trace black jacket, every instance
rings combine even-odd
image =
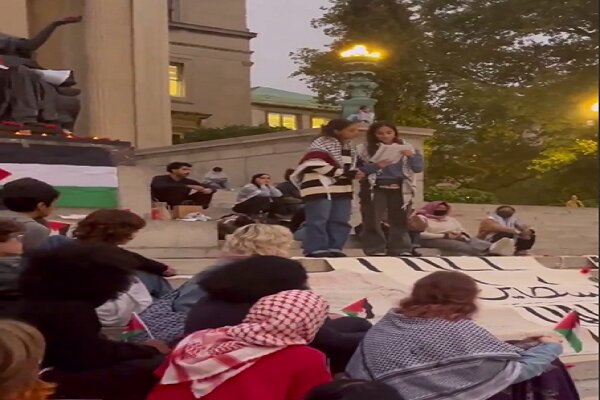
[[[18,285],[19,276],[22,270],[21,260],[20,257],[0,257],[0,318],[13,318],[15,317],[19,307],[20,293]]]
[[[80,371],[108,367],[127,361],[152,358],[158,354],[154,348],[109,340],[101,335],[101,325],[93,306],[82,301],[56,300],[27,300],[23,301],[23,307],[20,313],[21,319],[36,327],[43,334],[47,346],[43,366],[66,371]]]
[[[92,251],[90,246],[82,244],[62,247],[37,253],[29,257],[25,268],[18,279],[22,297],[17,318],[37,328],[42,334],[46,342],[46,352],[40,366],[53,368],[45,378],[58,384],[58,398],[85,398],[109,400],[132,400],[143,399],[155,380],[153,372],[163,360],[162,355],[153,347],[109,340],[102,335],[100,322],[96,313],[96,307],[117,296],[131,284],[131,270],[125,266],[132,261],[130,257],[113,251],[111,246],[95,246],[96,250]]]
[[[229,271],[232,264],[224,265],[202,275],[199,279],[199,287],[207,293],[193,306],[188,315],[185,326],[185,335],[201,330],[237,325],[241,323],[254,303],[261,298],[284,290],[299,289],[306,289],[305,283],[296,287],[289,287],[291,282],[280,279],[273,279],[269,275],[269,269],[264,268],[259,272],[249,275],[241,279],[234,278],[235,271]],[[313,341],[312,346],[323,352],[330,358],[331,368],[334,373],[343,372],[347,363],[371,326],[369,322],[363,319],[350,317],[333,320],[327,320]],[[215,272],[229,277],[227,288],[219,287],[220,291],[215,290],[216,285],[211,284],[208,288],[204,283]],[[282,274],[281,269],[275,269],[273,273]],[[265,285],[265,281],[270,281],[270,285]]]

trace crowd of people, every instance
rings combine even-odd
[[[337,315],[322,296],[311,291],[303,265],[288,256],[293,238],[289,229],[277,225],[253,224],[242,227],[227,238],[222,257],[208,270],[201,272],[177,289],[153,294],[153,283],[140,280],[145,258],[117,246],[133,236],[140,224],[132,224],[135,214],[121,210],[105,210],[76,227],[77,239],[47,244],[53,237],[46,239],[39,248],[24,253],[22,244],[27,234],[24,225],[9,219],[0,220],[0,377],[0,398],[14,400],[42,400],[48,398],[69,398],[119,400],[224,399],[322,400],[413,399],[473,399],[524,400],[541,391],[560,399],[578,399],[573,383],[558,358],[562,351],[561,341],[555,336],[541,336],[515,342],[503,342],[473,322],[479,290],[474,279],[460,272],[435,272],[415,282],[412,293],[374,325],[364,319]],[[131,336],[109,338],[104,334],[117,318],[133,320],[138,315],[146,332],[134,341]],[[155,269],[158,280],[169,274],[167,268]],[[140,291],[150,304],[135,298]],[[120,224],[113,222],[121,212]]]
[[[177,272],[164,264],[124,248],[147,223],[129,210],[101,209],[80,220],[70,236],[52,235],[47,220],[60,193],[49,184],[26,177],[5,184],[0,193],[4,210],[0,211],[0,399],[35,400],[62,398],[119,400],[224,399],[320,400],[405,399],[525,400],[539,390],[561,399],[578,398],[572,382],[558,358],[563,348],[556,336],[542,336],[511,343],[502,342],[473,321],[479,289],[473,278],[459,272],[436,272],[417,281],[411,293],[375,325],[365,319],[332,313],[325,299],[311,290],[305,268],[288,254],[294,239],[301,239],[306,257],[344,257],[343,249],[350,234],[354,181],[358,181],[362,223],[359,230],[364,252],[370,256],[412,256],[419,247],[436,247],[445,255],[521,255],[533,246],[536,231],[519,221],[512,206],[501,206],[482,221],[477,235],[471,237],[455,217],[448,202],[436,201],[414,210],[415,176],[423,170],[423,156],[401,138],[394,124],[382,122],[370,125],[365,145],[355,146],[351,142],[360,134],[361,121],[339,119],[325,125],[296,168],[286,170],[284,182],[273,186],[270,174],[258,173],[240,190],[233,209],[237,221],[226,238],[219,260],[174,290],[166,279]],[[175,207],[182,204],[208,208],[215,192],[232,188],[222,168],[216,166],[201,183],[190,178],[192,165],[175,161],[167,166],[167,175],[154,177],[151,186],[153,200]]]
[[[535,231],[518,220],[513,206],[502,206],[483,219],[476,234],[469,233],[452,214],[448,202],[434,201],[415,210],[416,176],[424,170],[424,160],[422,154],[403,139],[393,123],[377,122],[369,124],[365,143],[355,146],[353,142],[360,134],[365,125],[364,118],[334,119],[322,127],[321,135],[312,142],[296,168],[287,168],[283,181],[275,186],[269,173],[257,173],[238,192],[231,214],[224,216],[219,222],[221,240],[238,227],[255,222],[280,224],[289,228],[301,242],[306,257],[344,257],[343,249],[353,229],[359,238],[366,256],[419,256],[418,248],[431,248],[439,250],[442,256],[497,256],[526,255],[535,243]],[[207,208],[216,189],[231,190],[229,179],[221,167],[215,167],[207,173],[203,184],[190,179],[191,163],[173,162],[167,166],[168,175],[155,177],[151,184],[153,200],[166,203],[170,206],[191,204]],[[358,181],[361,222],[358,226],[351,226],[352,203],[354,196],[354,181]]]

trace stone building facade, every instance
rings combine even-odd
[[[68,16],[83,15],[83,23],[59,28],[38,53],[37,57],[40,64],[49,69],[73,69],[82,92],[82,110],[76,128],[77,133],[132,142],[138,149],[170,145],[172,132],[183,132],[201,126],[251,125],[250,90],[250,41],[255,35],[247,29],[245,0],[0,0],[0,32],[25,37],[43,28],[48,22]]]

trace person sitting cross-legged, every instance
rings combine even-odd
[[[536,236],[535,231],[530,227],[521,222],[515,215],[516,211],[513,206],[504,205],[497,208],[495,212],[482,221],[479,228],[478,238],[494,243],[498,243],[502,240],[510,239],[515,241],[514,251],[514,255],[522,256],[527,255],[529,250],[535,245]]]
[[[270,174],[260,173],[254,175],[251,179],[250,183],[244,186],[238,194],[233,210],[234,212],[247,215],[253,217],[257,217],[263,214],[267,214],[271,216],[278,212],[280,207],[282,194],[276,187],[272,186]]]
[[[253,305],[240,323],[215,329],[202,330],[192,333],[177,345],[168,360],[158,371],[160,382],[148,396],[148,400],[193,400],[197,399],[212,400],[302,400],[311,389],[332,379],[327,367],[325,355],[307,345],[312,341],[327,317],[329,307],[323,298],[307,290],[289,290],[261,298]]]
[[[50,250],[37,252],[28,257],[27,266],[20,276],[20,286],[23,302],[17,318],[30,324],[41,332],[47,344],[46,355],[40,360],[42,368],[49,368],[42,377],[47,381],[57,383],[57,398],[99,399],[108,400],[142,400],[155,381],[153,372],[163,361],[163,354],[170,350],[162,343],[151,341],[139,345],[112,341],[101,335],[101,324],[95,309],[129,289],[132,277],[131,272],[137,260],[126,254],[114,251],[114,247],[98,244],[69,244]]]
[[[204,183],[210,187],[214,189],[223,189],[230,190],[229,179],[227,175],[223,170],[223,168],[219,167],[214,167],[211,171],[207,172],[204,176]]]
[[[441,201],[434,201],[426,205],[417,211],[417,215],[426,226],[425,230],[420,233],[420,247],[425,248],[434,248],[439,249],[444,256],[472,256],[495,255],[506,256],[513,255],[514,249],[514,241],[509,238],[504,238],[494,243],[469,236],[459,221],[450,215],[451,211],[451,207],[447,202]]]
[[[480,291],[475,280],[468,275],[457,271],[438,271],[421,278],[415,283],[409,296],[402,300],[399,305],[380,320],[368,333],[349,363],[346,372],[351,378],[372,380],[391,385],[404,399],[473,400],[579,399],[573,382],[565,368],[558,358],[563,349],[560,338],[553,336],[540,336],[513,343],[503,342],[473,321],[474,315],[478,312],[477,299]]]
[[[201,206],[205,209],[209,208],[213,196],[216,190],[204,184],[189,178],[192,171],[192,165],[185,162],[171,162],[166,168],[168,174],[154,177],[151,183],[151,192],[152,200],[156,202],[164,202],[170,207],[174,207],[180,205],[196,205]]]

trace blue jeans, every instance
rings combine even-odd
[[[302,247],[305,255],[332,252],[340,252],[342,251],[351,231],[350,219],[351,217],[352,199],[348,198],[330,200],[326,199],[319,199],[306,201],[304,207],[306,218],[303,230],[304,235]]]

